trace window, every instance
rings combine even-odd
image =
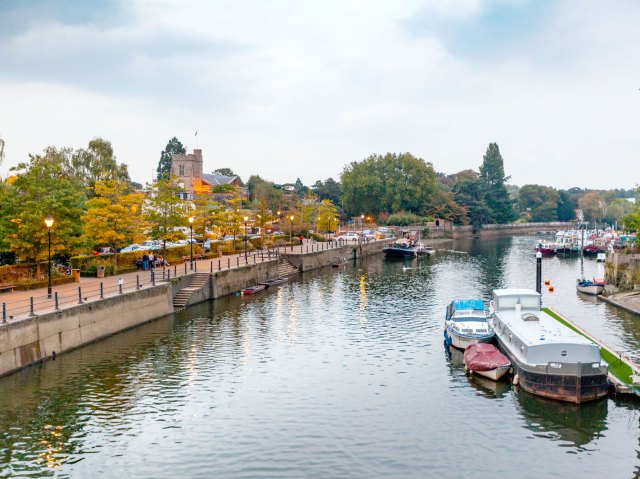
[[[179,174],[180,176],[184,176],[185,174],[185,170],[184,165],[179,165]]]

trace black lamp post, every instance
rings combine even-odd
[[[290,244],[292,247],[292,236],[293,224],[294,216],[292,215],[289,217],[290,221]]]
[[[361,237],[363,234],[363,230],[364,220],[365,216],[363,215],[360,216],[361,220]]]
[[[54,222],[54,220],[50,215],[44,220],[48,230],[48,299],[52,299],[52,294],[51,271],[51,228]]]
[[[247,232],[247,226],[248,216],[244,216],[244,248],[245,264],[247,261],[247,241],[248,237]]]
[[[190,270],[193,270],[193,226],[194,218],[195,217],[191,216],[188,218],[190,225]]]

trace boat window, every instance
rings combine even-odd
[[[539,321],[539,317],[537,315],[530,313],[524,313],[526,314],[522,314],[521,318],[525,321]]]
[[[560,363],[551,362],[550,364],[549,362],[549,366],[553,368],[561,368],[562,366],[562,364]]]

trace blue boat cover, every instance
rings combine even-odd
[[[480,299],[466,299],[464,300],[457,300],[453,301],[454,307],[457,310],[465,310],[467,309],[484,311],[484,301]]]

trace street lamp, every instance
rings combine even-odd
[[[52,293],[51,272],[51,228],[55,220],[49,215],[44,221],[48,231],[48,299],[52,299]]]
[[[193,226],[194,218],[195,217],[191,216],[188,218],[190,225],[190,270],[193,270]]]
[[[247,261],[247,236],[248,238],[247,231],[247,226],[248,216],[244,216],[244,248],[245,264]]]
[[[292,236],[293,224],[294,216],[292,215],[289,217],[290,221],[290,244],[292,247]]]
[[[363,233],[363,227],[365,215],[363,214],[360,216],[361,220],[361,236]]]

